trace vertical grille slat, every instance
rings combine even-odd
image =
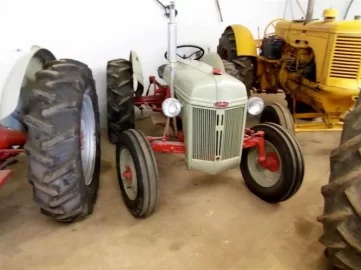
[[[193,121],[192,132],[192,143],[193,141],[192,158],[195,159],[209,161],[215,161],[218,156],[220,160],[231,159],[229,158],[239,157],[242,132],[243,125],[242,124],[245,107],[238,107],[224,110],[206,109],[207,108],[192,107],[192,114]]]
[[[240,111],[239,107],[234,109],[230,109],[225,112],[225,118],[224,131],[225,135],[224,140],[225,141],[223,150],[222,155],[222,159],[227,159],[239,156],[240,154],[240,150],[242,131],[242,126],[238,124],[243,121],[244,109]]]
[[[210,110],[199,108],[193,108],[193,117],[192,138],[193,146],[194,144],[193,151],[193,155],[192,155],[194,159],[198,159],[212,161],[214,160],[214,156],[216,144],[215,136],[216,122],[216,117],[217,115],[215,110]]]
[[[347,36],[339,35],[336,39],[336,43],[333,55],[330,72],[330,77],[338,78],[357,79],[361,79],[359,78],[361,59],[361,36]]]

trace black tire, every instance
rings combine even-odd
[[[28,131],[28,136],[25,151],[29,156],[28,180],[33,186],[34,201],[39,205],[42,213],[58,221],[71,222],[78,220],[92,213],[96,202],[99,185],[100,163],[100,131],[98,101],[91,70],[84,64],[75,60],[66,59],[49,62],[45,65],[44,70],[37,72],[35,83],[30,93],[30,100],[31,104],[24,118]],[[81,115],[83,100],[87,95],[90,99],[93,107],[95,124],[95,164],[91,184],[86,186],[82,161],[80,139]]]
[[[255,77],[255,58],[250,56],[238,56],[236,46],[236,39],[232,29],[226,29],[219,40],[219,44],[217,47],[217,52],[222,59],[235,64],[235,67],[239,74],[235,77],[244,83],[246,87],[248,96],[250,96],[252,91]],[[233,76],[230,72],[229,74]]]
[[[304,161],[301,149],[295,137],[286,129],[274,123],[264,123],[252,127],[252,130],[258,131],[262,131],[265,133],[264,138],[266,143],[269,142],[274,146],[279,154],[278,157],[282,163],[280,170],[281,170],[280,177],[277,182],[270,186],[266,187],[259,184],[254,178],[248,164],[248,159],[252,158],[251,153],[258,150],[248,148],[243,150],[240,167],[245,183],[251,192],[253,193],[261,199],[269,203],[278,203],[289,199],[298,191],[302,184],[304,176]],[[256,158],[254,162],[258,162]]]
[[[145,136],[139,131],[133,129],[129,129],[120,133],[116,147],[116,164],[118,179],[124,203],[132,215],[137,218],[146,218],[154,212],[157,206],[159,199],[159,178],[157,165],[155,157],[150,145]],[[126,192],[121,171],[122,162],[121,153],[124,149],[128,150],[131,156],[132,161],[134,164],[135,172],[137,176],[137,185],[138,187],[136,197],[132,199]]]
[[[360,153],[361,137],[360,133],[361,125],[361,110],[360,95],[355,109],[346,116],[341,137],[340,145],[331,152],[330,159],[330,172],[329,183],[321,188],[321,192],[324,198],[324,211],[322,215],[318,217],[318,221],[323,224],[323,234],[319,240],[326,248],[327,256],[331,264],[341,269],[361,269],[361,202],[360,198],[361,192],[361,158]]]
[[[133,77],[133,72],[131,62],[124,59],[116,59],[108,62],[107,67],[107,108],[108,138],[110,142],[115,144],[117,142],[117,138],[121,131],[129,129],[135,128],[134,100]]]
[[[225,68],[225,72],[230,75],[234,77],[239,80],[241,80],[241,76],[240,78],[239,72],[236,68],[235,64],[226,60],[222,59],[223,64]]]
[[[291,114],[285,107],[278,103],[273,103],[273,104],[266,106],[262,112],[260,116],[260,118],[259,122],[262,123],[266,123],[268,122],[275,123],[285,128],[294,134],[295,130],[295,128],[293,118]]]

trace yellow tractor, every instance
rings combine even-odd
[[[352,20],[336,21],[337,9],[324,9],[322,20],[312,19],[314,0],[309,0],[306,18],[301,20],[293,20],[277,19],[272,21],[265,27],[263,40],[255,40],[251,32],[247,27],[240,25],[231,25],[226,28],[219,41],[217,52],[230,69],[230,74],[235,74],[246,85],[249,95],[254,91],[260,93],[275,93],[284,92],[289,110],[277,103],[267,106],[260,118],[260,122],[274,122],[282,125],[296,132],[305,131],[321,131],[342,130],[344,116],[354,107],[360,90],[361,84],[361,19],[358,15]]]

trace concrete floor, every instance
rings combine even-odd
[[[104,269],[111,270],[130,269],[169,270],[186,269],[227,270],[259,270],[263,269],[292,270],[290,269],[321,270],[328,269],[327,262],[323,256],[323,248],[317,241],[323,230],[315,218],[322,213],[323,203],[319,188],[328,181],[329,167],[329,152],[339,142],[339,132],[328,133],[297,134],[306,161],[306,172],[303,186],[293,198],[279,205],[270,205],[261,201],[246,189],[239,170],[233,170],[218,176],[213,177],[200,173],[187,171],[184,166],[182,156],[157,154],[161,181],[161,194],[159,210],[146,220],[136,220],[128,213],[123,204],[118,186],[114,161],[114,146],[108,143],[105,133],[103,137],[101,186],[99,192],[99,198],[93,215],[81,222],[69,225],[58,224],[41,215],[32,200],[32,190],[26,179],[26,157],[22,156],[19,163],[12,167],[16,173],[0,192],[0,270]]]

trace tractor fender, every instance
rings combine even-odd
[[[139,57],[137,53],[133,50],[130,53],[130,61],[132,65],[133,73],[133,79],[137,80],[136,81],[134,84],[134,90],[136,90],[137,89],[136,84],[139,83],[144,87],[144,79],[142,65]]]
[[[227,27],[226,30],[231,29],[232,29],[235,37],[236,46],[237,52],[237,56],[252,56],[257,57],[257,49],[255,40],[250,30],[246,27],[242,25],[235,24]]]
[[[21,105],[22,101],[19,100],[21,89],[25,89],[29,83],[35,80],[35,73],[43,68],[43,64],[48,61],[56,59],[54,55],[47,49],[37,46],[33,46],[29,49],[25,50],[20,49],[13,51],[4,51],[0,52],[1,65],[0,66],[0,120],[2,120],[13,113]]]
[[[213,68],[217,68],[221,70],[221,71],[225,73],[225,68],[223,62],[221,58],[217,53],[213,52],[208,52],[210,53],[206,53],[200,60],[201,61],[213,67]]]

